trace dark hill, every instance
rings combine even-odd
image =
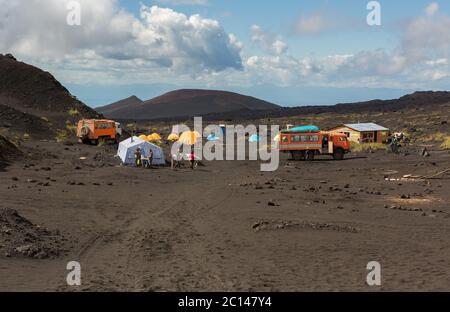
[[[21,153],[19,149],[12,143],[4,137],[0,135],[0,169],[2,169],[8,160],[10,160],[14,157],[19,156]]]
[[[0,54],[0,127],[9,129],[19,133],[26,133],[33,137],[54,137],[54,133],[58,130],[67,130],[66,127],[69,123],[73,124],[79,119],[85,117],[102,117],[96,111],[90,108],[76,98],[49,73],[38,68],[16,60],[12,55],[4,55]]]
[[[72,109],[77,110],[82,116],[94,116],[98,114],[95,111],[84,104],[71,95],[68,90],[57,81],[51,74],[40,69],[22,62],[18,62],[14,57],[0,55],[0,96],[17,100],[15,109],[29,109],[41,111],[63,112],[65,113]],[[9,103],[1,103],[7,105]]]
[[[131,97],[124,99],[108,105],[98,108],[97,107],[97,111],[107,116],[114,114],[117,111],[124,110],[131,107],[131,108],[143,103],[143,101],[137,97],[135,96],[131,96]]]
[[[121,102],[98,108],[99,112],[105,114],[106,117],[118,119],[140,120],[167,119],[185,117],[202,116],[214,113],[215,114],[235,112],[243,110],[260,111],[277,109],[279,106],[253,97],[241,95],[236,93],[222,91],[208,90],[183,89],[170,92],[145,102],[135,102],[130,105],[128,98],[122,106],[117,104]]]

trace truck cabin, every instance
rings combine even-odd
[[[96,144],[101,140],[113,141],[117,141],[116,125],[115,121],[110,120],[98,119],[100,120],[92,119],[79,120],[77,131],[77,135],[80,141],[85,143],[90,142]]]

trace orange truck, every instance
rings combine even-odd
[[[112,120],[98,119],[83,119],[78,122],[77,129],[77,136],[80,143],[86,143],[97,144],[101,141],[106,142],[112,142],[117,143],[121,133],[120,124]]]
[[[309,131],[305,132],[288,130],[286,131],[282,131],[280,135],[279,148],[281,152],[290,153],[293,160],[314,160],[315,156],[320,155],[330,155],[336,160],[340,160],[344,159],[344,155],[350,151],[350,144],[345,134],[337,134],[324,131]]]

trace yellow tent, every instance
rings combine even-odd
[[[177,142],[179,142],[185,145],[194,145],[200,138],[201,140],[201,135],[196,131],[187,131],[183,133],[182,134]]]
[[[139,136],[139,138],[145,141],[148,141],[148,137],[145,135],[143,134]]]
[[[173,133],[169,135],[167,139],[169,141],[170,141],[174,142],[179,140],[179,136],[177,134]]]
[[[155,141],[161,141],[162,139],[162,138],[158,133],[154,133],[151,135]]]

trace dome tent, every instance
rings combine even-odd
[[[255,143],[260,141],[261,139],[261,137],[259,135],[255,134],[251,135],[249,138],[249,142]]]
[[[174,142],[179,140],[179,136],[177,134],[173,133],[169,135],[167,139],[169,141]]]
[[[143,140],[137,137],[133,137],[120,142],[117,154],[122,161],[124,165],[135,165],[135,156],[134,154],[137,148],[141,149],[144,156],[148,156],[150,149],[153,151],[153,165],[165,165],[165,160],[163,150],[159,147],[149,142]]]
[[[161,141],[162,139],[162,137],[157,133],[153,133],[152,135],[151,133],[151,138],[152,136],[153,140],[157,141]]]
[[[147,136],[143,134],[138,137],[138,138],[142,140],[147,141]]]
[[[219,137],[214,134],[210,134],[209,136],[208,134],[207,141],[219,141],[220,139],[220,137]]]

